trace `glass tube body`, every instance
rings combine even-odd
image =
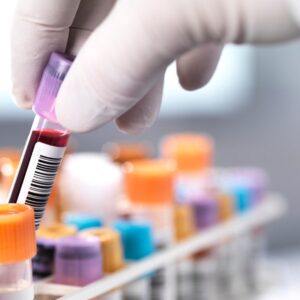
[[[35,222],[36,228],[38,228],[46,205],[52,189],[56,174],[62,160],[69,137],[69,132],[58,124],[50,122],[43,118],[36,116],[33,123],[30,133],[25,146],[14,182],[10,193],[9,200],[10,203],[24,203],[33,207],[35,214]]]
[[[25,300],[34,300],[34,294],[32,282],[32,274],[31,261],[29,258],[28,260],[16,263],[12,263],[0,264],[0,300],[16,300],[20,299]]]
[[[132,209],[133,214],[132,216],[134,220],[148,221],[152,224],[153,228],[154,238],[157,250],[163,249],[170,246],[174,244],[175,238],[174,239],[173,220],[173,209],[172,205],[164,204],[160,205],[150,204],[148,205],[144,203],[140,204],[135,203]],[[160,300],[171,300],[176,299],[176,266],[171,265],[163,269],[157,270],[154,274],[151,279],[151,299]]]

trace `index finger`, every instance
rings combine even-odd
[[[11,63],[12,91],[18,105],[25,108],[31,107],[42,71],[48,59],[51,52],[56,51],[64,52],[68,40],[69,28],[71,26],[80,3],[80,0],[53,0],[49,1],[33,0],[18,0],[13,20],[11,35]]]

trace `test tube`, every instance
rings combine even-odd
[[[217,251],[217,257],[218,261],[217,270],[218,283],[219,291],[219,295],[225,299],[230,298],[230,293],[231,281],[233,277],[233,266],[236,253],[234,248],[234,244],[231,238],[226,238],[222,240],[218,246]],[[215,192],[217,202],[218,206],[218,220],[222,225],[230,220],[236,215],[234,198],[229,194],[222,190],[220,186],[218,186]]]
[[[55,264],[54,283],[78,286],[84,286],[101,278],[103,273],[102,270],[102,257],[100,247],[97,239],[92,237],[74,236],[59,239],[56,247]]]
[[[91,228],[95,228],[104,226],[102,221],[99,217],[91,215],[91,214],[78,213],[74,213],[70,212],[71,213],[66,213],[64,217],[64,223],[66,224],[75,226],[79,231],[81,230],[85,230]]]
[[[0,300],[34,300],[34,291],[32,283],[32,279],[31,258],[35,255],[36,249],[35,239],[34,216],[32,208],[23,204],[0,204],[0,239],[1,243],[0,252]]]
[[[121,235],[124,252],[124,256],[127,263],[130,264],[141,260],[153,254],[155,250],[152,228],[151,228],[150,224],[143,222],[138,222],[130,220],[122,220],[115,223],[114,227]],[[144,274],[143,276],[134,282],[129,284],[124,287],[124,300],[151,300],[151,289],[150,274]]]
[[[196,299],[214,300],[218,298],[218,294],[217,261],[216,248],[208,248],[200,251],[194,255],[195,275],[195,291]],[[202,232],[214,226],[218,223],[218,207],[217,202],[215,198],[211,196],[204,196],[200,198],[189,199],[189,202],[193,208],[196,226],[199,231]]]
[[[34,280],[42,279],[51,275],[54,273],[54,261],[55,255],[56,245],[59,239],[66,237],[75,235],[77,231],[74,226],[66,225],[57,223],[52,225],[46,226],[41,226],[36,233],[37,241],[37,253],[35,257],[33,257],[32,262]]]
[[[57,173],[59,167],[69,138],[69,132],[58,123],[55,114],[55,101],[59,88],[71,65],[72,61],[64,55],[57,53],[52,53],[48,63],[43,73],[33,106],[33,109],[36,114],[31,130],[24,149],[17,173],[9,197],[9,203],[24,203],[33,207],[35,215],[35,226],[38,228]]]
[[[213,148],[213,141],[207,136],[194,133],[181,133],[167,136],[162,140],[160,150],[162,158],[173,159],[176,163],[177,168],[176,181],[176,198],[177,202],[182,203],[186,202],[189,198],[195,198],[207,193],[207,188],[210,183],[210,169],[212,164]]]
[[[126,143],[122,142],[118,143],[114,142],[108,142],[103,147],[103,151],[108,154],[112,161],[119,165],[122,165],[127,162],[143,159],[149,158],[151,152],[150,147],[145,144],[141,143]],[[122,194],[122,195],[118,201],[116,208],[117,208],[117,217],[128,218],[130,215],[130,204],[127,199],[126,195]]]
[[[232,279],[230,283],[230,291],[231,297],[245,297],[250,293],[249,284],[247,281],[248,263],[252,264],[253,260],[251,257],[251,247],[252,242],[251,237],[251,232],[247,231],[233,240],[232,243],[232,248],[234,253],[231,265],[231,269]],[[235,210],[237,214],[242,215],[248,212],[252,209],[253,205],[253,194],[251,190],[244,179],[231,170],[229,170],[225,175],[223,181],[223,189],[234,197],[234,202]]]
[[[266,245],[266,238],[264,228],[261,226],[253,229],[249,234],[250,243],[249,255],[246,261],[245,271],[246,281],[248,285],[248,289],[252,291],[256,291],[260,290],[262,280],[261,275],[260,268],[263,263],[265,257]],[[266,196],[267,191],[268,179],[266,173],[262,169],[251,167],[246,168],[239,168],[233,170],[235,176],[244,184],[245,188],[249,188],[249,194],[251,197],[251,208],[255,208],[259,206],[264,200]]]
[[[99,244],[101,249],[102,255],[102,268],[105,275],[109,275],[119,271],[124,268],[123,250],[121,240],[119,233],[115,230],[105,227],[97,229],[88,229],[81,232],[80,233],[81,236],[93,237],[97,238]],[[97,300],[122,300],[123,294],[121,288],[119,288],[97,298]]]
[[[193,299],[195,295],[194,284],[194,263],[191,257],[186,257],[178,262],[176,271],[177,277],[177,295],[179,300]],[[176,204],[174,210],[174,222],[175,234],[176,242],[182,242],[191,237],[195,234],[196,230],[195,222],[193,212],[191,206],[186,204]]]
[[[145,221],[152,223],[155,243],[158,250],[166,248],[173,245],[175,241],[173,222],[173,208],[174,192],[173,188],[174,184],[175,166],[173,162],[162,160],[141,160],[125,164],[124,170],[125,190],[128,198],[132,205],[132,220]],[[172,300],[176,299],[176,266],[170,265],[165,268],[156,271],[151,281],[152,286],[151,291],[152,295],[152,299]]]

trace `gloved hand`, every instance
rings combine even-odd
[[[167,67],[172,61],[177,60],[177,71],[181,85],[190,90],[203,86],[210,78],[215,68],[223,43],[274,43],[300,37],[300,0],[121,0],[116,3],[112,0],[53,0],[49,1],[33,0],[19,0],[16,11],[12,29],[12,71],[13,93],[19,105],[23,107],[30,107],[43,69],[52,51],[66,51],[78,55],[60,90],[57,100],[56,110],[59,121],[68,128],[75,131],[89,131],[115,119],[121,129],[128,132],[136,132],[152,125],[160,108],[164,74]]]

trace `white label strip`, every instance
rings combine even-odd
[[[27,204],[34,208],[35,216],[35,225],[38,227],[42,217],[43,213],[45,207],[51,191],[57,171],[59,167],[65,151],[65,147],[57,147],[39,142],[37,142],[34,148],[19,195],[17,202]]]

